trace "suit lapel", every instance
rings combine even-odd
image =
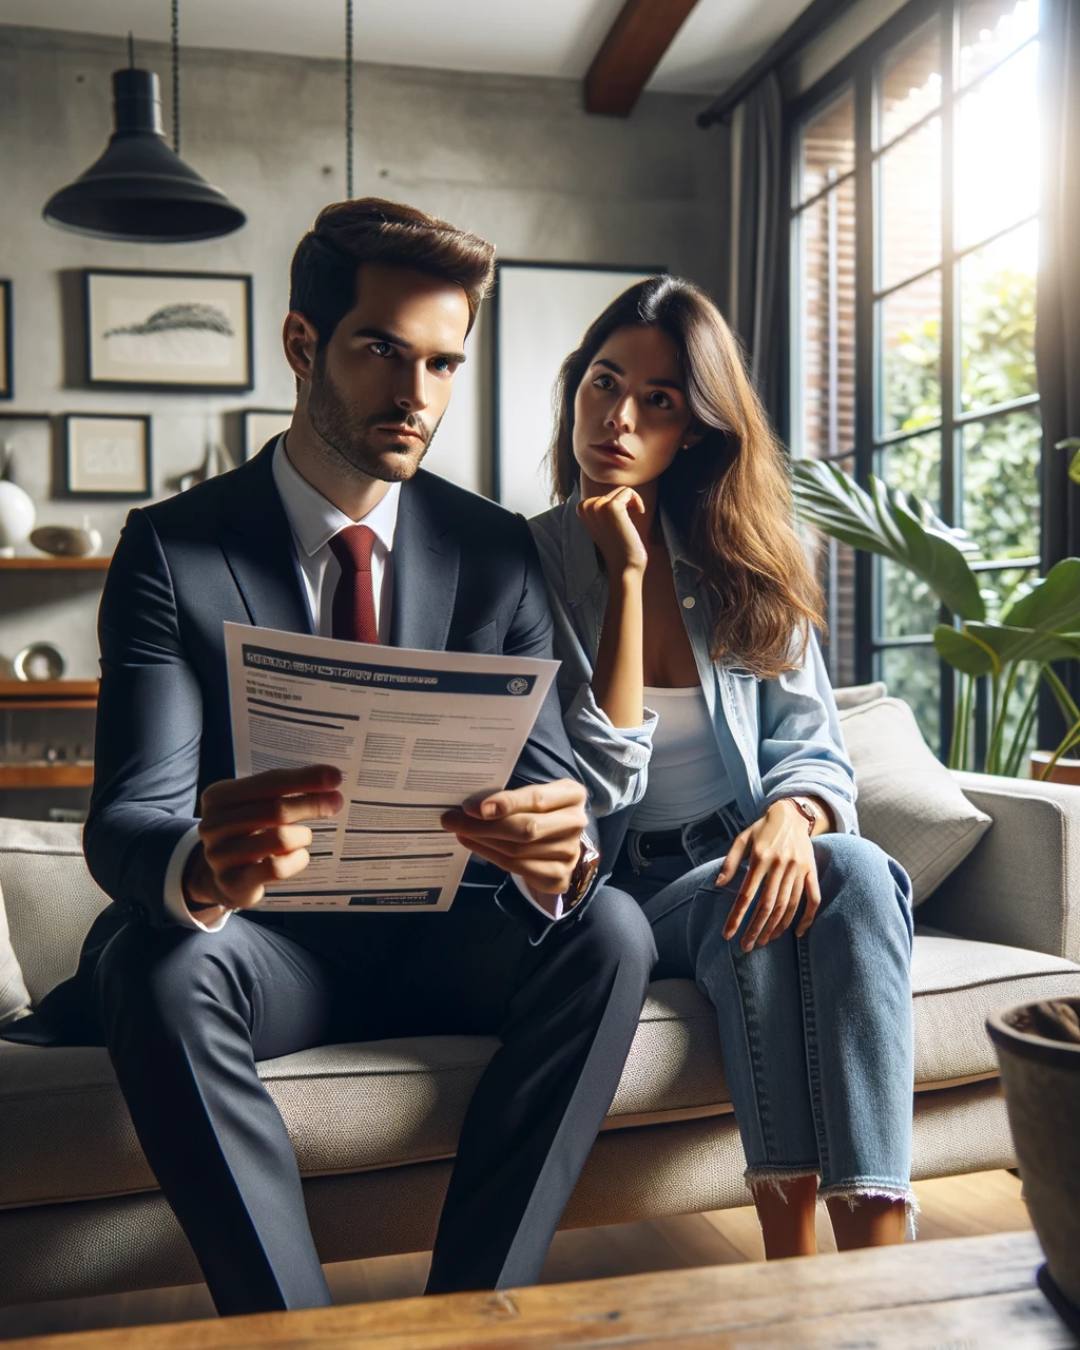
[[[392,646],[428,650],[445,650],[456,596],[459,564],[459,542],[437,510],[438,480],[422,470],[411,480],[402,485],[393,549],[393,582],[390,641]]]
[[[253,625],[311,635],[315,632],[297,559],[290,526],[272,477],[272,462],[276,437],[253,459],[230,475],[234,489],[219,536],[221,548]]]

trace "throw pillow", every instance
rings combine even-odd
[[[833,689],[834,698],[838,710],[844,710],[884,698],[888,692],[885,682],[879,681],[862,685],[839,687]]]
[[[924,741],[910,707],[900,699],[886,697],[839,712],[846,747],[855,770],[860,831],[902,864],[912,880],[914,904],[924,902],[970,852],[993,821],[964,796],[952,774],[941,764]]]
[[[11,943],[2,890],[0,890],[0,1029],[30,1012],[30,997],[25,984],[19,963]]]

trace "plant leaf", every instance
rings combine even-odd
[[[1001,665],[995,653],[984,644],[975,640],[970,634],[947,625],[940,625],[934,629],[933,640],[935,649],[941,658],[954,668],[969,676],[980,676],[992,674]]]
[[[1002,665],[1016,661],[1036,661],[1042,663],[1080,656],[1080,632],[1063,633],[999,624],[971,623],[964,626],[964,633],[993,652]]]
[[[986,608],[975,576],[964,557],[964,551],[973,551],[968,540],[962,549],[950,532],[942,533],[931,509],[916,498],[914,508],[900,492],[888,488],[881,480],[871,476],[869,493],[863,490],[850,475],[832,465],[802,458],[793,463],[793,489],[799,513],[806,521],[843,543],[893,560],[916,574],[953,613],[966,620],[984,620]],[[929,517],[937,523],[931,529],[923,522]]]
[[[1080,558],[1066,558],[1056,564],[1044,579],[1035,582],[1029,592],[1018,599],[1001,615],[1002,621],[1013,627],[1028,627],[1043,630],[1067,631],[1080,625]]]

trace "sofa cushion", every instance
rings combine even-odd
[[[498,1041],[487,1037],[429,1037],[322,1047],[259,1064],[260,1073],[286,1121],[303,1173],[313,1175],[393,1166],[452,1155],[468,1101]],[[45,1049],[0,1043],[0,1209],[154,1189],[105,1051],[88,1048]],[[983,1025],[987,1011],[1013,1002],[1080,994],[1080,968],[1057,957],[949,938],[918,936],[914,964],[917,1086],[926,1089],[995,1073],[997,1064]],[[675,1120],[730,1111],[730,1098],[722,1070],[715,1013],[691,980],[654,982],[606,1128]]]
[[[84,938],[99,912],[107,906],[110,900],[91,878],[83,855],[80,825],[5,819],[0,819],[0,885],[4,893],[11,941],[33,1002],[37,1003],[51,988],[74,972]]]
[[[863,704],[876,701],[887,696],[888,692],[886,684],[880,680],[869,684],[835,687],[833,691],[834,699],[837,709],[841,711],[859,706]]]
[[[11,943],[2,887],[0,885],[0,1028],[29,1013],[30,998],[19,963]]]
[[[844,740],[855,771],[858,816],[861,832],[903,865],[911,880],[915,905],[928,898],[973,849],[993,821],[966,798],[952,775],[927,747],[910,708],[899,699],[883,698],[857,705],[839,713]]]

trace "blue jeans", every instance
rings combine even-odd
[[[659,957],[652,978],[692,977],[717,1009],[724,1066],[745,1154],[748,1185],[818,1174],[821,1197],[883,1196],[913,1202],[910,1187],[913,1074],[913,1026],[909,968],[913,927],[910,882],[902,867],[871,842],[853,835],[823,835],[813,840],[823,903],[805,936],[796,939],[795,925],[765,946],[744,954],[739,943],[755,912],[752,905],[735,939],[724,939],[723,928],[747,870],[745,862],[726,888],[715,885],[723,857],[742,824],[727,807],[707,824],[690,825],[683,830],[685,856],[642,860],[631,832],[618,859],[612,883],[638,899],[652,926]]]

